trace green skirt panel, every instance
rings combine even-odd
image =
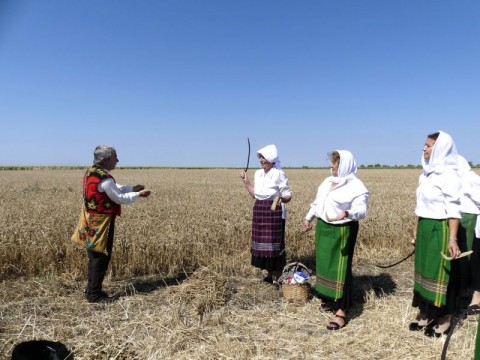
[[[332,225],[318,218],[316,225],[316,269],[317,281],[314,289],[321,295],[336,300],[342,298],[347,270],[349,247],[350,228],[349,224]]]
[[[446,296],[450,270],[450,262],[443,259],[440,252],[448,253],[449,228],[447,219],[440,220],[420,218],[417,227],[417,237],[415,245],[415,279],[414,290],[417,291],[424,300],[431,303],[437,307],[446,306]]]

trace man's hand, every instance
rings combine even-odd
[[[141,189],[143,190],[139,191],[139,196],[142,197],[148,197],[151,193],[151,191],[149,190],[145,190]]]
[[[142,185],[135,185],[135,187],[134,185],[132,189],[133,191],[134,192],[139,192],[145,189],[146,188]]]

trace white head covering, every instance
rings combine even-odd
[[[275,168],[280,169],[281,169],[281,163],[278,154],[276,146],[272,144],[273,145],[268,145],[258,150],[257,149],[257,154],[259,154],[263,156],[267,161],[273,164]]]
[[[342,183],[346,181],[350,177],[354,176],[357,172],[357,167],[356,162],[351,152],[346,150],[335,150],[339,153],[340,157],[338,169],[338,175],[334,177],[332,173],[332,181],[336,183]]]
[[[447,167],[451,167],[456,170],[458,166],[457,163],[457,159],[458,153],[454,142],[450,135],[442,131],[438,131],[439,135],[433,147],[430,158],[427,162],[422,155],[422,166],[425,174],[429,174],[433,172],[437,173],[441,173]]]
[[[369,194],[368,190],[363,183],[356,176],[357,171],[357,167],[356,162],[351,152],[346,150],[335,150],[339,153],[340,157],[338,169],[338,176],[331,176],[331,182],[337,184],[337,187],[344,186],[348,186],[348,192],[352,199],[363,194]]]

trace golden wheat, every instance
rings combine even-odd
[[[83,170],[70,169],[1,171],[0,218],[0,268],[1,288],[0,327],[1,353],[8,357],[15,343],[36,338],[60,340],[75,352],[75,359],[247,359],[351,359],[435,359],[440,357],[443,341],[408,332],[408,324],[416,313],[410,303],[413,279],[411,259],[396,267],[384,270],[372,265],[393,263],[412,251],[410,242],[415,222],[415,192],[419,171],[414,169],[393,170],[361,169],[358,174],[370,191],[369,215],[361,222],[354,262],[355,302],[349,326],[336,333],[327,333],[324,329],[330,315],[318,310],[319,301],[315,298],[303,306],[293,306],[283,301],[280,292],[259,281],[263,274],[250,266],[249,248],[253,199],[249,197],[235,169],[116,169],[113,174],[119,183],[142,184],[153,191],[152,196],[122,208],[122,215],[117,221],[113,257],[106,285],[107,289],[121,295],[120,300],[110,305],[90,305],[81,298],[86,274],[86,253],[68,240],[78,219],[81,203]],[[314,269],[314,233],[302,233],[301,224],[320,183],[330,172],[326,169],[285,169],[295,196],[287,206],[286,250],[288,261],[300,261]],[[449,350],[451,358],[472,358],[476,325],[475,318],[461,323],[453,338]]]

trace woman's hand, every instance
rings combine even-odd
[[[242,170],[240,173],[240,178],[241,178],[243,182],[247,182],[248,180],[247,174],[246,172]]]
[[[304,219],[303,224],[302,223],[304,232],[306,232],[312,229],[311,221],[310,221],[306,219]]]
[[[448,246],[450,254],[454,259],[458,257],[461,253],[461,252],[458,246],[457,240],[450,239],[452,240],[449,240]]]
[[[252,198],[255,198],[254,191],[254,187],[253,185],[248,178],[247,175],[246,171],[242,170],[240,173],[240,177],[244,184],[248,192]]]
[[[291,197],[289,196],[284,196],[279,198],[279,203],[288,203],[291,199]]]

